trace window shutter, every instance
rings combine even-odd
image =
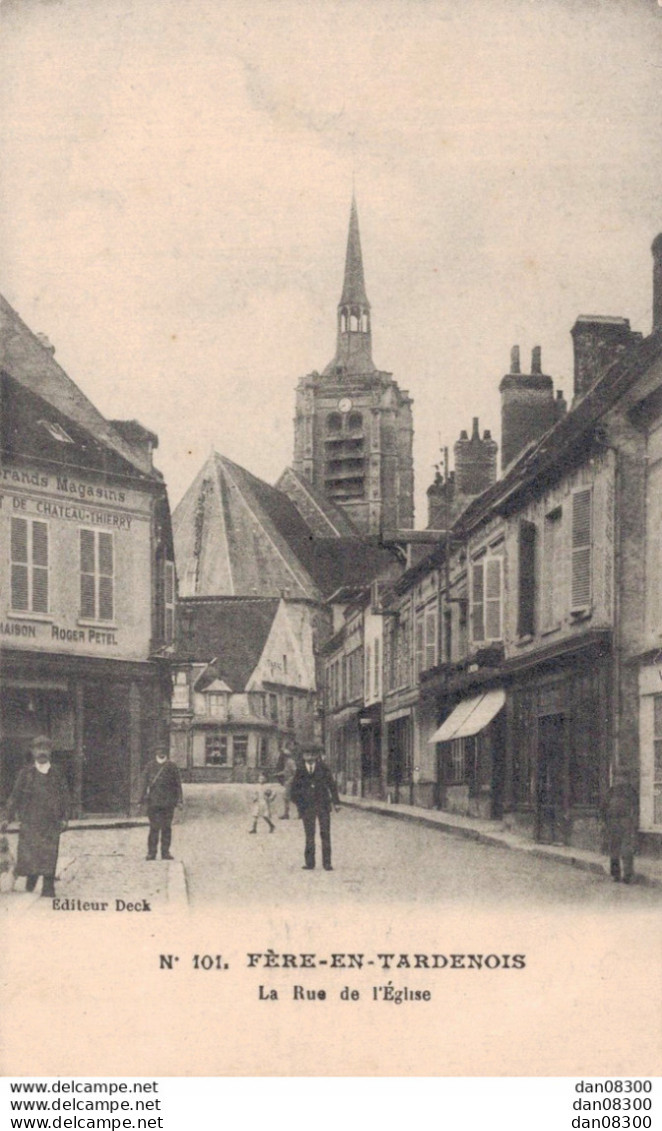
[[[95,540],[93,531],[82,529],[80,533],[80,568],[81,616],[86,619],[95,619],[96,608],[95,593]]]
[[[428,608],[426,614],[425,668],[430,670],[436,663],[437,614],[436,608]]]
[[[484,568],[483,563],[475,563],[472,568],[472,608],[471,612],[472,622],[472,636],[474,641],[484,641],[485,637],[484,612]]]
[[[502,636],[501,617],[501,577],[502,563],[501,558],[493,557],[487,559],[485,566],[485,636],[487,640],[500,640]]]
[[[535,630],[535,573],[536,525],[523,519],[519,528],[519,597],[518,620],[518,636],[524,636],[533,635]]]
[[[574,493],[572,497],[572,564],[571,587],[571,611],[578,611],[586,608],[590,605],[591,597],[591,489],[585,489]]]
[[[29,606],[28,579],[28,537],[27,520],[20,518],[11,518],[11,600],[12,608],[17,611],[28,610]]]

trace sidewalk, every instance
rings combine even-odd
[[[56,881],[56,899],[95,904],[108,903],[107,913],[116,913],[116,901],[139,906],[144,900],[153,912],[183,909],[188,905],[185,873],[182,861],[147,861],[145,857],[144,830],[148,821],[126,819],[114,819],[72,821],[61,839]],[[23,877],[16,880],[16,891],[0,893],[0,911],[4,914],[53,912],[52,900],[40,898],[41,879],[35,893],[25,893]],[[10,835],[11,851],[16,852],[16,839]],[[126,909],[118,913],[130,915],[140,913]]]
[[[609,861],[605,856],[595,852],[578,848],[536,843],[504,827],[501,822],[463,816],[443,811],[425,809],[413,806],[341,795],[341,802],[349,807],[374,812],[386,817],[413,822],[453,835],[473,840],[479,843],[515,850],[536,857],[551,860],[601,875],[609,875]],[[636,882],[662,887],[662,859],[638,856],[635,860]]]

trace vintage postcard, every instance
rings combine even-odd
[[[0,373],[2,384],[0,495],[0,1063],[4,1076],[564,1076],[628,1078],[659,1075],[662,987],[662,217],[662,8],[652,0],[178,0],[4,0],[0,5]]]

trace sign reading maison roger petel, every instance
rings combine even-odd
[[[0,642],[6,646],[57,652],[75,652],[131,659],[143,658],[148,654],[151,627],[148,582],[150,575],[150,497],[147,493],[86,478],[8,466],[0,470],[0,540],[9,550],[0,558]]]

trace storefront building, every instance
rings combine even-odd
[[[151,454],[158,438],[135,422],[106,422],[54,361],[51,351],[35,338],[3,300],[0,306],[0,341],[2,345],[2,461],[0,479],[0,646],[2,654],[0,790],[6,797],[37,733],[47,733],[52,738],[55,759],[67,776],[77,813],[129,813],[138,803],[141,770],[157,742],[168,738],[170,691],[168,648],[172,641],[175,610],[175,578],[167,497],[161,475],[153,468]]]

